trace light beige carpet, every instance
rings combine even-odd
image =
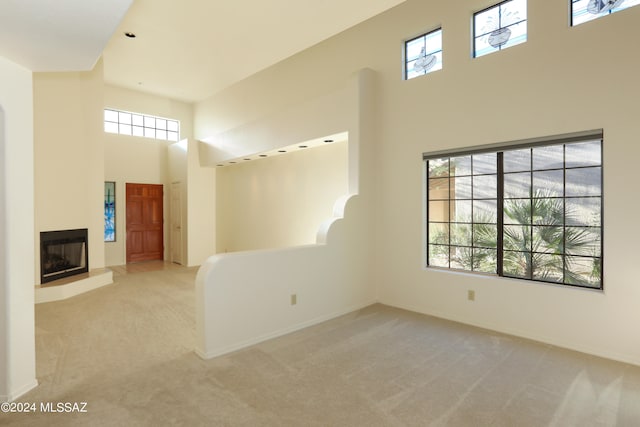
[[[377,305],[215,360],[203,361],[194,354],[194,281],[196,269],[179,269],[115,275],[117,283],[68,300],[36,306],[37,373],[40,386],[19,400],[25,402],[87,402],[87,413],[60,413],[0,414],[0,425],[21,426],[199,426],[562,426],[640,426],[640,368],[401,310]]]

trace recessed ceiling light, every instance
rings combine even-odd
[[[267,157],[267,155],[266,154],[263,154],[259,155],[259,157]]]
[[[323,141],[326,143],[331,143],[335,141],[331,139],[327,139]]]
[[[219,164],[217,164],[217,167],[222,167],[225,165]]]
[[[124,35],[129,38],[136,38],[136,34],[132,32],[125,32]]]
[[[247,161],[252,160],[249,158],[246,158],[242,160]]]
[[[309,146],[305,145],[300,145],[299,148],[306,148]]]
[[[228,163],[232,164],[236,164],[236,162],[235,161],[231,161]]]
[[[286,153],[286,150],[278,150],[279,153]]]

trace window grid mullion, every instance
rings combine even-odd
[[[448,159],[448,178],[449,176],[448,185],[448,190],[447,195],[449,207],[448,205],[448,244],[447,248],[448,252],[447,256],[448,264],[449,268],[451,268],[451,235],[452,230],[451,229],[451,158]]]
[[[579,287],[603,289],[602,261],[603,257],[602,203],[603,173],[599,177],[600,196],[579,193],[568,197],[568,192],[576,182],[568,172],[579,169],[596,168],[590,164],[569,164],[569,160],[576,162],[574,149],[570,155],[569,148],[575,143],[560,143],[554,159],[561,167],[549,168],[546,159],[549,154],[542,151],[536,156],[534,147],[528,147],[527,172],[529,176],[528,189],[528,197],[509,199],[509,204],[513,200],[528,201],[527,211],[522,211],[513,218],[523,218],[513,223],[525,229],[528,246],[508,249],[505,235],[507,219],[506,169],[507,159],[505,150],[495,150],[496,200],[497,206],[495,244],[495,267],[497,276],[518,278]],[[492,175],[488,173],[477,175],[475,153],[469,156],[469,188],[470,199],[459,199],[471,202],[468,207],[471,217],[468,224],[472,230],[457,229],[452,214],[455,208],[451,205],[457,200],[452,194],[457,189],[451,157],[446,157],[448,167],[447,198],[449,203],[448,238],[449,259],[447,265],[452,268],[476,272],[484,270],[476,265],[479,256],[475,249],[482,249],[481,261],[487,254],[485,250],[491,247],[476,241],[479,234],[483,239],[487,230],[477,230],[477,225],[493,225],[485,221],[476,222],[476,201],[490,200],[490,197],[477,198],[475,183],[477,177]],[[570,207],[568,199],[590,199],[599,200],[600,219],[598,225],[580,222],[570,223],[566,212]],[[573,242],[569,228],[594,229],[599,233],[599,255],[576,251],[569,256],[566,245]],[[544,189],[546,180],[540,171],[562,171],[562,191],[555,194],[535,193],[535,188]],[[525,262],[526,272],[515,266],[514,275],[508,274],[513,264],[505,265],[505,261],[520,253],[525,258],[515,262]],[[456,243],[453,238],[454,229],[466,234],[464,239]],[[466,258],[462,267],[452,267],[458,256]],[[603,146],[601,138],[599,142],[600,158],[598,166],[602,169]],[[599,269],[597,275],[589,272],[587,263],[593,263],[593,269]],[[543,162],[537,170],[534,164],[539,155]],[[455,242],[459,251],[451,258],[451,251]],[[553,236],[547,241],[547,232],[563,234]],[[556,264],[550,271],[546,265],[547,261]],[[534,236],[538,239],[540,245],[534,246]],[[539,225],[535,220],[536,216],[540,218]],[[534,261],[534,255],[542,258]],[[534,177],[539,181],[536,188]],[[522,276],[518,276],[518,270],[522,271]],[[471,243],[465,243],[469,237]]]
[[[498,8],[498,30],[502,29],[502,4],[500,4],[500,5]],[[502,50],[502,44],[498,46],[498,50]]]
[[[599,226],[600,226],[600,267],[600,286],[602,290],[604,287],[604,268],[603,264],[604,258],[604,226],[603,228],[604,220],[604,154],[604,148],[601,140],[600,149],[600,166],[601,170],[600,179],[600,222]]]
[[[475,202],[474,181],[475,176],[474,171],[475,162],[473,154],[471,157],[470,174],[471,172],[471,216],[470,220],[471,234],[471,270],[474,271],[474,259],[473,242],[474,234],[473,236],[474,228],[474,208]]]
[[[534,203],[533,176],[534,172],[533,159],[533,149],[530,149],[530,192],[530,205],[529,228],[529,242],[530,246],[528,250],[529,263],[530,270],[526,273],[529,279],[533,279],[533,240],[534,218]]]
[[[111,112],[116,114],[117,119],[116,121],[104,119],[105,124],[110,123],[116,125],[117,129],[117,134],[123,135],[134,136],[134,128],[141,128],[143,133],[140,137],[145,137],[153,139],[170,141],[169,136],[169,132],[173,132],[176,136],[176,141],[179,140],[179,134],[180,130],[179,121],[165,118],[124,111],[116,110],[105,108],[105,112]],[[156,119],[166,120],[166,129],[162,130],[157,128]],[[123,123],[121,116],[126,114],[130,115],[130,124]],[[136,125],[133,120],[134,116],[138,116],[142,117],[142,125]],[[175,131],[169,131],[169,122],[175,123],[177,130]],[[125,133],[121,131],[121,126],[129,126],[129,133]],[[165,138],[158,138],[157,134],[159,130],[165,132]],[[153,126],[146,126],[147,118],[153,120]],[[153,131],[153,138],[146,136],[146,130]]]
[[[566,274],[567,270],[566,245],[566,144],[563,144],[563,224],[563,228],[562,226],[563,234],[562,239],[563,243],[562,248],[562,261],[563,265],[562,280],[562,284],[567,282]]]
[[[497,246],[496,261],[496,271],[499,276],[503,276],[503,238],[504,216],[504,173],[503,152],[497,152],[497,213],[498,211],[497,220],[497,241],[496,248]]]

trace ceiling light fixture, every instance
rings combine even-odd
[[[125,32],[124,35],[129,38],[136,38],[136,34],[132,32]]]
[[[331,139],[327,139],[323,141],[326,143],[331,143],[335,141]]]

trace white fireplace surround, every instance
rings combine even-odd
[[[59,280],[69,282],[57,285],[36,285],[35,290],[35,302],[36,304],[63,300],[101,287],[113,283],[113,275],[111,270],[107,269],[96,269],[80,276],[73,276]]]
[[[98,288],[113,283],[112,271],[105,269],[88,270],[88,229],[74,229],[49,232],[40,232],[41,263],[45,263],[47,258],[52,258],[54,262],[59,258],[63,263],[68,264],[68,268],[61,268],[55,280],[45,281],[46,266],[41,264],[41,284],[35,287],[35,303],[43,303],[66,299]],[[45,257],[45,251],[52,256]],[[48,273],[49,278],[56,273]],[[67,253],[66,248],[70,249],[71,253]]]

